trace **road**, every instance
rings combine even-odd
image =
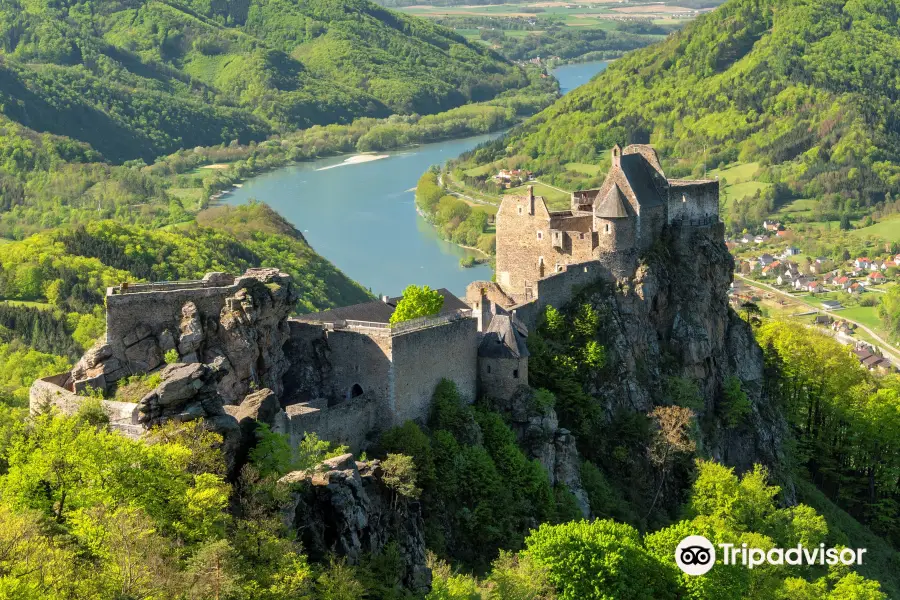
[[[472,202],[478,204],[488,206],[498,206],[498,203],[493,203],[489,202],[466,195],[448,188],[444,188],[446,192],[452,195]],[[443,174],[438,174],[438,185],[443,188]]]
[[[764,288],[782,297],[811,306],[821,313],[836,319],[840,319],[854,324],[865,332],[882,345],[880,349],[885,356],[891,359],[894,364],[900,366],[900,350],[885,340],[871,329],[861,323],[848,318],[840,314],[840,311],[835,312],[820,308],[815,307],[808,303],[798,299],[770,285],[766,284],[750,279],[739,274],[735,274],[736,277],[748,283],[751,287]]]

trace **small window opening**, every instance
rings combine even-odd
[[[363,395],[363,391],[362,387],[358,384],[354,384],[348,393],[348,398],[355,398]]]
[[[537,239],[540,240],[542,239],[543,235],[541,231],[538,231],[537,234]]]
[[[519,378],[519,370],[517,369],[516,368],[513,372],[513,377],[517,379]]]
[[[611,232],[611,228],[610,224],[607,223],[605,226],[605,231],[606,233],[610,233]]]
[[[518,209],[518,214],[521,215],[523,214],[523,207],[519,206]]]
[[[490,374],[491,372],[491,367],[489,364],[486,369],[487,373]]]

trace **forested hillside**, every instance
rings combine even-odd
[[[759,180],[772,184],[768,193],[728,207],[733,219],[762,214],[793,198],[815,198],[818,220],[860,216],[899,192],[900,86],[896,77],[900,52],[899,6],[896,1],[731,0],[662,43],[628,54],[589,84],[569,94],[511,134],[466,159],[479,165],[501,158],[511,158],[557,183],[573,179],[565,163],[606,163],[606,152],[614,143],[655,143],[671,176],[703,175],[704,170],[735,161],[760,164]]]
[[[250,2],[206,2],[199,0],[133,0],[52,2],[47,0],[9,0],[0,7],[0,114],[37,132],[48,132],[87,142],[108,160],[152,159],[182,148],[262,139],[274,132],[336,122],[345,123],[359,116],[383,117],[393,113],[434,113],[470,102],[488,100],[508,89],[524,87],[529,82],[523,72],[492,52],[430,22],[391,12],[365,0],[254,0]]]
[[[196,221],[156,230],[107,220],[76,227],[48,231],[19,242],[0,244],[0,357],[6,350],[27,353],[29,348],[44,354],[57,367],[66,360],[74,361],[106,331],[103,310],[105,288],[126,281],[168,281],[199,278],[211,270],[238,274],[251,267],[277,267],[291,275],[300,292],[299,313],[364,302],[372,296],[308,246],[302,235],[264,204],[252,204],[234,208],[220,207],[201,213]],[[3,368],[0,364],[0,393],[13,393],[21,401],[31,381],[41,370],[28,367],[21,379],[16,375],[23,366]]]

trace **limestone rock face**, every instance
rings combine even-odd
[[[404,565],[403,586],[418,593],[428,592],[431,585],[431,573],[426,564],[424,525],[419,502],[395,501],[393,494],[383,481],[383,473],[379,461],[356,462],[350,453],[324,462],[317,469],[290,473],[280,480],[281,484],[290,486],[292,491],[291,500],[283,514],[286,525],[295,529],[302,540],[305,549],[313,560],[323,560],[332,552],[345,557],[353,565],[367,552],[380,552],[391,540],[398,545]]]
[[[226,404],[237,405],[252,389],[269,388],[278,396],[283,392],[283,378],[289,367],[283,348],[289,337],[287,318],[294,309],[299,295],[289,276],[275,268],[250,269],[237,280],[223,273],[211,273],[203,280],[206,284],[224,286],[207,296],[195,297],[196,301],[186,301],[180,296],[168,296],[160,290],[153,329],[140,321],[140,313],[134,313],[134,323],[118,324],[116,331],[128,326],[128,333],[93,348],[85,354],[73,370],[68,386],[80,392],[89,387],[103,389],[123,377],[153,371],[163,364],[165,353],[176,349],[182,363],[217,363],[222,367],[217,389]]]
[[[286,321],[298,299],[298,294],[289,277],[275,269],[257,269],[249,271],[239,282],[242,286],[233,296],[227,298],[218,319],[216,331],[208,336],[207,349],[203,355],[204,361],[208,362],[218,356],[224,356],[230,365],[228,375],[222,379],[219,390],[228,403],[235,403],[245,397],[253,385],[270,389],[279,397],[283,391],[282,378],[290,366],[283,349],[289,337],[289,328]]]
[[[601,331],[597,338],[607,349],[607,367],[597,372],[587,391],[601,402],[609,417],[619,410],[649,412],[657,401],[664,400],[667,381],[672,377],[686,377],[697,383],[704,405],[703,414],[715,415],[717,406],[723,402],[723,383],[728,376],[738,376],[751,402],[751,414],[733,429],[724,423],[703,429],[707,437],[699,442],[713,458],[743,471],[758,463],[767,465],[782,485],[790,502],[794,490],[789,475],[780,471],[783,456],[782,443],[786,436],[786,422],[765,394],[763,355],[748,325],[729,307],[727,294],[733,276],[734,262],[722,240],[721,231],[714,228],[681,234],[677,230],[667,232],[656,246],[643,257],[633,277],[594,287],[577,300],[589,304],[601,315]]]
[[[172,421],[182,423],[199,419],[203,419],[207,427],[223,436],[223,452],[229,472],[234,472],[241,444],[241,433],[237,420],[226,412],[223,405],[223,400],[217,391],[217,384],[223,373],[221,367],[217,365],[211,366],[199,363],[169,365],[161,371],[162,381],[157,388],[145,396],[138,405],[139,423],[147,429]]]
[[[580,473],[581,459],[577,449],[575,437],[566,429],[560,427],[557,415],[553,408],[537,406],[534,390],[522,385],[515,394],[507,400],[492,399],[493,407],[506,415],[521,447],[525,449],[530,458],[538,460],[547,472],[551,485],[564,485],[575,497],[580,509],[586,518],[592,516],[588,496],[582,485]]]

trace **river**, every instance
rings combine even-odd
[[[411,283],[445,289],[462,296],[468,283],[477,280],[490,280],[492,273],[487,264],[465,269],[459,265],[460,259],[474,253],[440,239],[435,230],[415,211],[413,190],[419,178],[431,165],[439,164],[501,134],[497,133],[424,145],[408,149],[386,152],[387,158],[346,164],[347,156],[341,156],[300,163],[254,177],[222,200],[228,204],[242,204],[254,198],[267,203],[303,232],[312,247],[352,278],[377,294],[398,295]],[[605,68],[605,61],[562,66],[554,71],[564,92],[568,92]]]

